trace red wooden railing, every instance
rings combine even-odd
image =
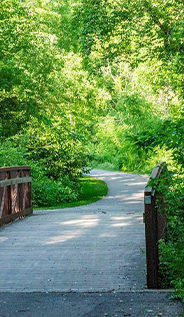
[[[159,179],[166,169],[166,163],[162,162],[157,165],[153,171],[148,182],[147,186],[145,187],[144,198],[144,219],[145,225],[146,247],[146,251],[147,273],[147,287],[150,289],[156,289],[160,287],[159,276],[159,252],[158,248],[160,238],[165,238],[166,220],[165,216],[162,209],[162,214],[158,210],[158,195],[157,188],[149,186],[150,180],[154,180],[157,179],[157,183],[159,183]],[[163,196],[160,196],[159,192],[159,199],[162,204],[163,201]]]
[[[31,186],[31,170],[29,166],[19,166],[15,167],[6,167],[0,168],[0,225],[7,223],[21,217],[31,214],[33,211],[32,207]]]

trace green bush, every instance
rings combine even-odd
[[[16,142],[13,140],[7,140],[3,142],[0,142],[0,167],[8,166],[27,165],[28,165],[28,161],[26,157],[27,156],[27,152],[26,148],[21,146]]]
[[[45,177],[40,180],[41,179],[34,179],[33,184],[33,188],[32,192],[33,196],[33,200],[34,206],[47,206],[47,207],[59,204],[63,202],[69,202],[74,201],[78,198],[79,192],[79,191],[78,187],[74,186],[74,183],[68,182],[68,186],[60,181],[55,181]]]
[[[174,172],[176,173],[170,172],[167,173],[167,179],[168,183],[166,185],[164,178],[161,182],[159,186],[159,191],[165,194],[166,215],[168,224],[167,226],[166,237],[165,241],[161,240],[159,244],[160,256],[160,269],[162,286],[175,288],[176,292],[176,295],[184,300],[184,238],[184,186],[183,177],[182,173],[178,174],[178,170]]]

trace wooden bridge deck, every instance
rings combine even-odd
[[[144,225],[142,221],[143,205],[143,192],[147,177],[139,175],[111,172],[93,171],[93,175],[105,180],[109,188],[109,194],[103,199],[93,204],[69,209],[50,211],[36,211],[32,216],[4,227],[0,229],[0,291],[22,291],[101,291],[139,289],[144,289],[146,281],[145,256],[142,252],[145,248]]]

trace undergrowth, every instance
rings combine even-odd
[[[162,212],[163,207],[165,209],[167,221],[166,236],[166,239],[161,239],[159,243],[160,265],[161,286],[164,288],[175,288],[175,297],[182,299],[183,302],[184,300],[184,234],[184,173],[178,174],[178,171],[172,171],[166,171],[165,176],[164,174],[158,184],[158,195],[164,196],[164,206],[162,206],[158,200],[158,204],[160,204],[158,211]]]

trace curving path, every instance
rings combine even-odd
[[[0,291],[30,291],[100,291],[136,289],[143,289],[145,285],[144,227],[142,222],[143,204],[143,190],[147,180],[146,176],[97,170],[93,170],[90,174],[104,180],[108,185],[109,190],[108,194],[104,199],[89,205],[68,209],[49,211],[36,211],[33,216],[6,226],[0,229]]]

